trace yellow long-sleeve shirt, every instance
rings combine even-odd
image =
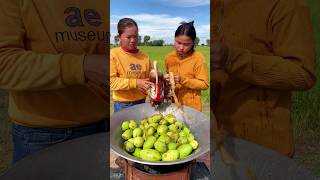
[[[168,53],[165,59],[165,64],[167,72],[172,72],[176,75],[179,75],[181,78],[180,84],[177,85],[176,91],[178,99],[181,104],[189,106],[201,111],[202,109],[201,94],[201,90],[205,90],[209,88],[208,75],[208,68],[205,59],[201,53],[197,51],[193,52],[190,56],[180,59],[177,55],[175,51]]]
[[[108,35],[106,30],[109,24],[105,18],[107,11],[107,3],[98,0],[88,1],[66,1],[60,0],[54,1],[4,0],[0,0],[0,88],[10,91],[9,102],[9,116],[15,123],[32,127],[69,127],[82,125],[98,121],[108,116],[106,109],[107,105],[85,85],[83,69],[83,60],[85,54],[106,54]]]
[[[309,12],[307,6],[296,0],[260,0],[234,1],[225,1],[225,5],[211,10],[215,15],[211,24],[222,27],[222,40],[229,46],[229,55],[226,66],[224,70],[215,71],[212,73],[212,81],[219,87],[213,90],[213,95],[218,97],[218,101],[212,104],[215,111],[217,120],[233,135],[268,147],[288,156],[292,156],[294,151],[292,124],[290,119],[291,91],[298,90],[305,90],[310,88],[315,84],[314,67],[315,53],[313,32]],[[225,14],[221,18],[221,11]],[[215,39],[214,35],[211,39]]]
[[[110,90],[113,91],[113,100],[123,102],[130,102],[140,100],[146,98],[146,95],[137,89],[136,84],[137,79],[144,79],[149,78],[149,74],[152,66],[149,57],[140,51],[137,53],[131,53],[124,51],[121,47],[117,47],[110,50]]]

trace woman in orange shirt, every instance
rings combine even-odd
[[[208,89],[209,85],[208,78],[208,68],[203,55],[199,52],[195,50],[196,31],[193,25],[193,21],[188,23],[184,22],[178,27],[175,33],[175,51],[171,52],[166,56],[165,61],[166,69],[168,73],[173,71],[175,78],[176,87],[175,91],[179,101],[182,105],[186,105],[196,109],[200,111],[202,110],[201,95],[201,91]],[[165,78],[168,79],[168,74]]]
[[[151,62],[148,56],[142,52],[137,48],[138,42],[138,26],[136,22],[130,18],[124,18],[119,21],[118,26],[118,35],[120,42],[120,46],[110,50],[110,89],[113,93],[112,98],[114,102],[114,112],[117,112],[128,107],[138,104],[144,103],[146,96],[150,83],[148,80],[151,67]]]

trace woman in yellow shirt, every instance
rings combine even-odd
[[[148,80],[151,67],[151,65],[149,57],[143,53],[137,48],[138,42],[138,28],[137,23],[133,19],[127,18],[122,18],[118,23],[118,35],[120,42],[120,47],[114,48],[110,50],[110,89],[113,93],[112,97],[114,102],[114,112],[117,112],[123,109],[137,104],[144,103],[146,96],[150,83]]]
[[[208,68],[203,55],[199,52],[195,50],[196,31],[193,25],[193,21],[188,23],[183,22],[177,29],[175,33],[175,51],[171,52],[166,56],[165,61],[166,69],[168,73],[173,72],[175,76],[176,90],[175,90],[179,101],[182,105],[186,105],[196,109],[200,111],[202,110],[201,95],[201,91],[208,89],[209,85],[208,78]]]

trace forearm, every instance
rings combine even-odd
[[[203,58],[203,62],[199,64],[197,64],[194,70],[194,71],[196,75],[194,78],[190,78],[183,76],[181,78],[181,85],[190,89],[199,90],[204,90],[208,89],[209,85],[208,74],[208,68]]]
[[[204,90],[208,89],[209,86],[207,81],[202,79],[198,79],[184,78],[183,80],[182,78],[181,85],[184,87],[186,87],[190,89],[197,90]]]
[[[63,54],[45,54],[37,53],[19,48],[4,47],[0,45],[0,88],[10,90],[27,90],[29,91],[46,90],[61,88],[71,85],[84,84],[83,65],[83,55]]]
[[[314,85],[315,81],[315,77],[313,73],[305,66],[300,61],[295,58],[285,58],[278,56],[270,56],[253,54],[247,50],[238,48],[232,48],[227,62],[225,70],[230,74],[242,80],[254,85],[259,86],[266,88],[281,90],[301,90],[310,89]],[[310,59],[305,61],[314,61]]]
[[[129,90],[135,88],[136,88],[136,79],[121,78],[112,76],[110,78],[110,89],[111,91],[116,90]]]

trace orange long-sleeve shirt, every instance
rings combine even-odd
[[[136,88],[136,79],[142,79],[149,78],[149,74],[152,66],[149,57],[140,51],[137,53],[131,53],[124,51],[122,48],[118,47],[110,50],[110,89],[113,93],[113,100],[123,102],[130,102],[140,100],[146,98],[146,95],[144,94]]]
[[[245,1],[225,1],[224,6],[217,6],[213,9],[215,22],[210,24],[222,27],[222,40],[229,48],[229,55],[225,69],[212,72],[212,79],[218,88],[212,90],[214,97],[218,96],[218,101],[212,104],[215,109],[217,119],[231,134],[268,147],[288,156],[292,156],[294,151],[292,124],[290,119],[291,91],[310,89],[315,83],[314,67],[315,65],[315,52],[313,32],[309,12],[307,6],[296,0],[262,0],[258,1],[250,0]],[[221,12],[225,13],[221,17]]]
[[[165,59],[165,64],[167,72],[172,72],[176,75],[180,75],[182,81],[178,85],[176,89],[177,96],[180,103],[194,108],[200,111],[202,110],[201,94],[201,90],[205,90],[209,88],[208,75],[208,68],[205,59],[201,53],[197,51],[193,52],[190,56],[180,59],[177,55],[175,51],[168,53]]]
[[[109,24],[105,18],[106,17],[108,3],[104,3],[98,0],[77,2],[60,0],[54,1],[0,0],[0,88],[10,91],[9,102],[9,116],[15,123],[26,126],[35,127],[47,127],[54,128],[79,126],[95,122],[107,117],[108,113],[106,110],[107,104],[90,89],[86,84],[84,79],[83,64],[85,54],[105,54],[108,47],[106,43],[108,36],[107,31]],[[84,19],[83,13],[87,15]]]

